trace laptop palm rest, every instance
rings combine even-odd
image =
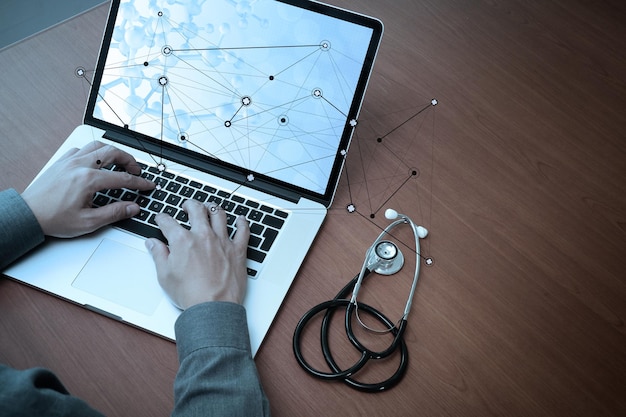
[[[76,288],[143,314],[152,315],[161,302],[164,294],[153,273],[147,273],[155,268],[149,254],[110,239],[104,238],[100,243],[71,285]]]

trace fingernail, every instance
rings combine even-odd
[[[132,217],[138,214],[140,210],[138,206],[133,204],[131,204],[125,207],[127,208],[125,209],[127,217]]]
[[[145,242],[145,247],[149,250],[147,251],[152,251],[153,246],[154,248],[154,243],[149,239],[148,238]]]

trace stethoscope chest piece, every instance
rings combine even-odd
[[[392,275],[400,271],[404,264],[404,256],[397,246],[392,242],[385,240],[378,242],[370,253],[367,263],[370,269],[381,275]]]

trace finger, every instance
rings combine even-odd
[[[116,164],[132,174],[137,175],[141,174],[141,168],[132,155],[114,146],[105,144],[94,140],[73,154],[80,166],[96,168],[112,164]]]
[[[86,233],[96,230],[106,225],[132,217],[138,214],[141,208],[136,203],[128,202],[115,202],[98,208],[91,208],[83,210],[82,214],[83,225]]]
[[[157,273],[160,277],[159,271],[163,271],[166,267],[166,263],[169,255],[169,250],[167,246],[161,241],[155,238],[150,238],[145,241],[145,245],[152,257],[155,264],[157,271]]]
[[[170,216],[164,213],[160,213],[156,215],[155,220],[168,242],[172,242],[179,239],[183,234],[187,232],[179,223]]]
[[[238,216],[236,220],[236,232],[233,238],[233,242],[235,246],[240,252],[245,253],[250,237],[250,231],[248,222],[244,216]]]
[[[141,172],[141,168],[132,155],[122,150],[111,145],[104,145],[95,149],[84,157],[87,158],[91,158],[92,162],[99,166],[103,166],[111,164],[115,164],[124,168],[128,172],[135,175],[139,175]]]
[[[211,227],[216,234],[217,235],[223,237],[228,237],[227,220],[227,215],[225,210],[219,206],[211,203],[208,207],[209,218]]]
[[[59,158],[59,161],[66,159],[68,159],[71,157],[76,155],[80,150],[79,148],[72,148],[69,150]]]
[[[76,156],[84,156],[96,150],[104,147],[108,146],[103,143],[99,141],[95,140],[93,140],[81,148],[76,152]]]
[[[101,170],[94,170],[92,173],[92,191],[97,191],[107,189],[116,189],[125,188],[144,191],[154,189],[156,185],[155,183],[144,178],[125,172]]]
[[[201,233],[205,233],[211,231],[211,225],[210,227],[207,211],[207,207],[195,200],[191,199],[184,202],[182,207],[187,213],[189,218],[189,222],[192,228],[192,231],[197,231]]]

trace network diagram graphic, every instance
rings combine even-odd
[[[400,195],[410,195],[415,204],[407,210],[430,222],[432,206],[434,115],[437,99],[425,99],[416,94],[390,96],[390,103],[366,101],[358,118],[349,113],[367,49],[370,34],[366,28],[316,15],[272,1],[221,0],[203,1],[170,0],[164,1],[121,1],[96,101],[94,117],[157,139],[250,170],[247,181],[254,181],[256,172],[315,192],[324,193],[337,159],[343,160],[344,167],[330,215],[356,215],[382,229],[386,220],[380,214]],[[369,90],[386,81],[393,91],[407,91],[406,87],[387,80],[377,80],[374,72]],[[78,66],[74,74],[90,85],[94,72]],[[352,132],[351,149],[342,148],[341,138],[346,130]],[[155,162],[164,170],[160,155],[155,155]],[[168,166],[184,174],[185,166]],[[424,256],[427,266],[434,262],[433,258]]]
[[[196,152],[200,154],[322,194],[326,189],[336,159],[341,156],[340,142],[344,131],[354,127],[356,121],[349,115],[368,48],[372,30],[362,26],[274,1],[237,2],[214,0],[209,2],[199,2],[192,7],[181,1],[150,2],[148,6],[137,2],[124,2],[120,6],[95,104],[94,117]]]

